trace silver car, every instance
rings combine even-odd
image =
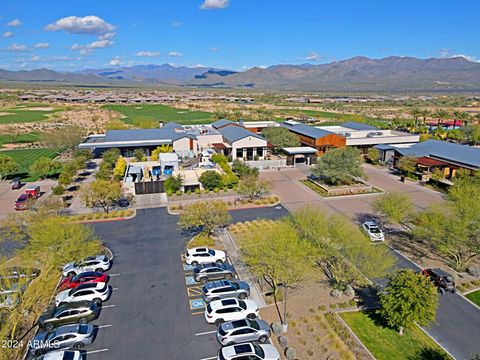
[[[228,298],[235,298],[244,299],[250,295],[250,288],[247,282],[241,281],[235,282],[227,280],[220,280],[207,283],[203,286],[202,297],[205,302],[208,303],[212,301],[217,300]]]
[[[80,325],[69,325],[61,326],[50,332],[43,332],[37,333],[35,337],[30,342],[30,352],[36,355],[44,354],[50,351],[64,349],[72,349],[70,348],[80,349],[94,341],[95,333],[94,326],[86,324],[82,324]]]
[[[63,276],[72,277],[81,273],[91,271],[99,272],[103,272],[107,271],[111,268],[112,264],[111,260],[107,256],[103,255],[97,255],[88,257],[78,262],[72,262],[65,264],[62,270]]]
[[[217,340],[222,346],[226,346],[246,342],[257,341],[264,344],[271,336],[271,331],[269,325],[266,321],[258,319],[255,320],[245,319],[243,320],[232,321],[223,323],[218,329],[216,334]]]

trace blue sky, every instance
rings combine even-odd
[[[340,60],[360,55],[377,59],[392,55],[422,57],[447,57],[462,55],[477,62],[480,57],[480,29],[479,20],[480,2],[457,0],[339,0],[335,1],[303,0],[43,0],[2,0],[0,7],[0,68],[15,70],[45,67],[57,70],[66,70],[153,63],[170,63],[193,66],[198,64],[238,70],[255,66],[266,66],[282,63],[298,64],[307,62],[318,63]]]

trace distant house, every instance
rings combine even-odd
[[[395,166],[398,160],[404,156],[408,156],[416,158],[417,165],[420,170],[431,171],[435,169],[441,169],[446,178],[454,177],[459,169],[471,171],[478,171],[480,168],[480,148],[451,143],[450,142],[435,140],[428,140],[423,142],[412,144],[390,145],[382,145],[376,146],[380,153],[380,160],[385,163]]]

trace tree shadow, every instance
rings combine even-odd
[[[451,358],[442,350],[437,348],[425,347],[416,353],[415,355],[408,357],[408,360],[448,360]]]
[[[357,213],[356,216],[355,221],[358,223],[362,224],[366,221],[373,221],[377,223],[377,224],[381,224],[382,222],[380,217],[374,214],[370,213]]]

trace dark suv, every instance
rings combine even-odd
[[[99,317],[100,307],[94,302],[86,301],[84,302],[80,302],[68,303],[48,311],[41,315],[38,321],[39,326],[49,331],[58,326],[68,324],[74,324],[76,323],[85,324]]]
[[[434,269],[426,269],[422,270],[422,274],[430,278],[433,283],[438,287],[440,293],[443,294],[447,291],[449,291],[452,293],[456,293],[456,289],[454,280],[452,275],[441,269],[436,268]]]
[[[236,274],[235,268],[231,265],[227,263],[208,263],[196,265],[192,271],[195,281],[200,282],[203,284],[210,280],[216,280],[225,279],[229,280],[233,278]]]

